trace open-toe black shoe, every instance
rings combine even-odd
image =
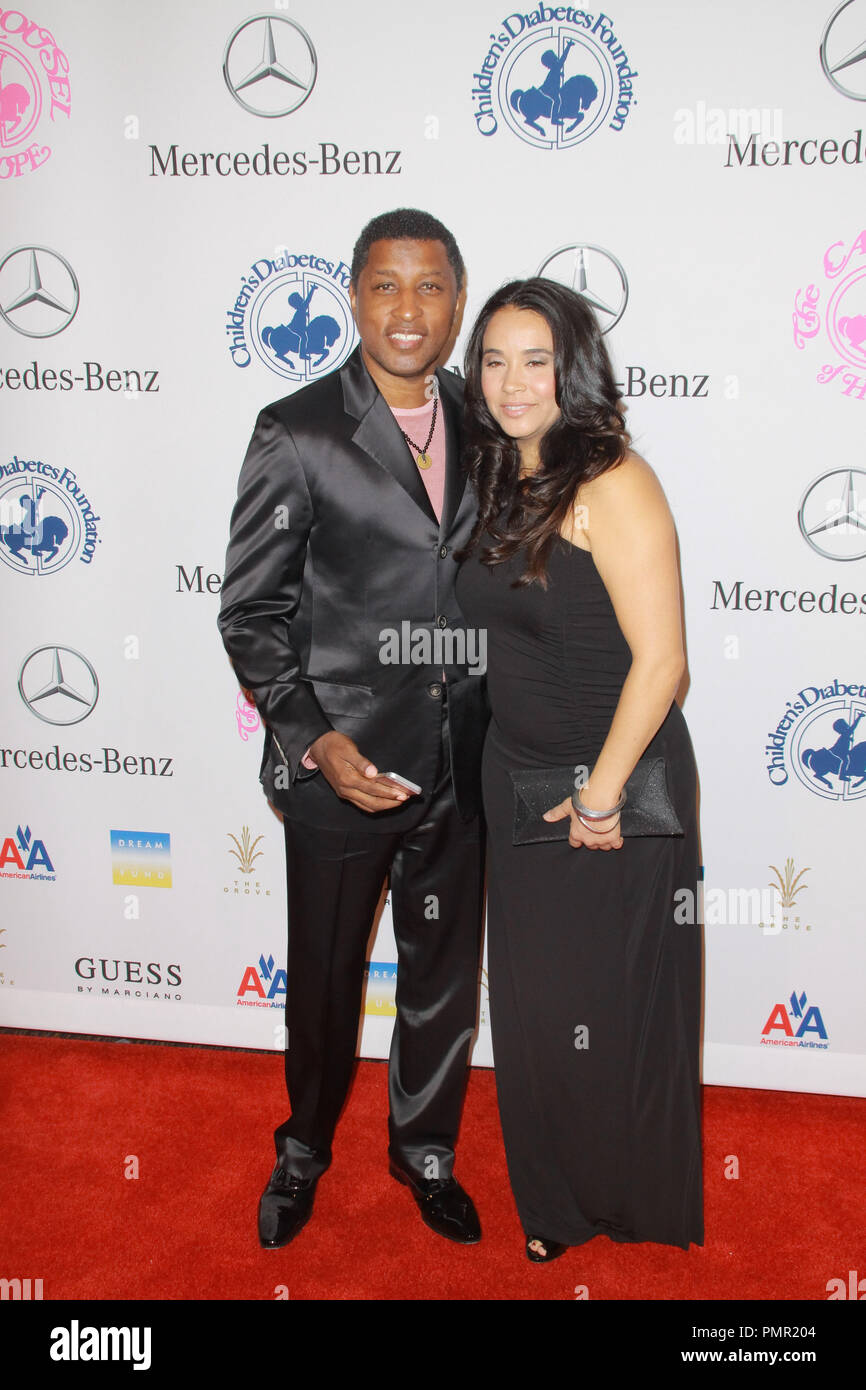
[[[536,1263],[549,1262],[563,1254],[569,1247],[565,1244],[550,1240],[541,1236],[526,1236],[526,1255],[530,1261]],[[529,1248],[535,1242],[541,1244],[544,1249],[545,1253],[540,1253]]]

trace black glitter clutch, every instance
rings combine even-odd
[[[517,845],[568,839],[571,825],[570,817],[549,823],[543,819],[544,813],[572,797],[575,786],[575,766],[514,771],[510,773],[514,787],[514,818],[513,843]],[[665,762],[663,757],[648,757],[639,761],[626,784],[627,799],[621,813],[620,829],[623,837],[676,836],[684,833],[668,795]]]

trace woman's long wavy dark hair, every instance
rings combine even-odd
[[[479,557],[487,566],[502,563],[522,549],[526,552],[526,569],[517,582],[520,586],[536,582],[546,587],[549,555],[579,487],[622,461],[630,443],[611,364],[594,312],[578,294],[555,281],[538,277],[506,284],[489,298],[475,323],[465,352],[465,465],[479,500],[478,519],[461,558],[469,556],[486,530],[494,543]],[[539,442],[539,469],[530,477],[519,480],[520,455],[517,443],[493,419],[481,390],[483,338],[493,314],[506,307],[532,311],[544,317],[553,336],[556,401],[561,414]]]

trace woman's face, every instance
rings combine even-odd
[[[516,441],[522,456],[536,457],[539,441],[561,414],[556,399],[553,336],[547,321],[536,312],[510,306],[499,310],[492,316],[483,338],[481,373],[481,388],[490,413],[506,434]]]

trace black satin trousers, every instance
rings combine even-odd
[[[453,802],[447,707],[444,701],[439,766],[433,796],[416,827],[398,832],[333,831],[286,819],[288,923],[286,1080],[292,1116],[274,1132],[281,1166],[303,1178],[318,1177],[330,1164],[332,1138],[353,1072],[368,938],[385,876],[390,875],[391,908],[398,958],[395,1022],[389,1060],[389,1155],[398,1166],[418,1177],[450,1177],[467,1076],[468,1051],[476,1026],[482,916],[484,833],[478,819],[462,821]]]

